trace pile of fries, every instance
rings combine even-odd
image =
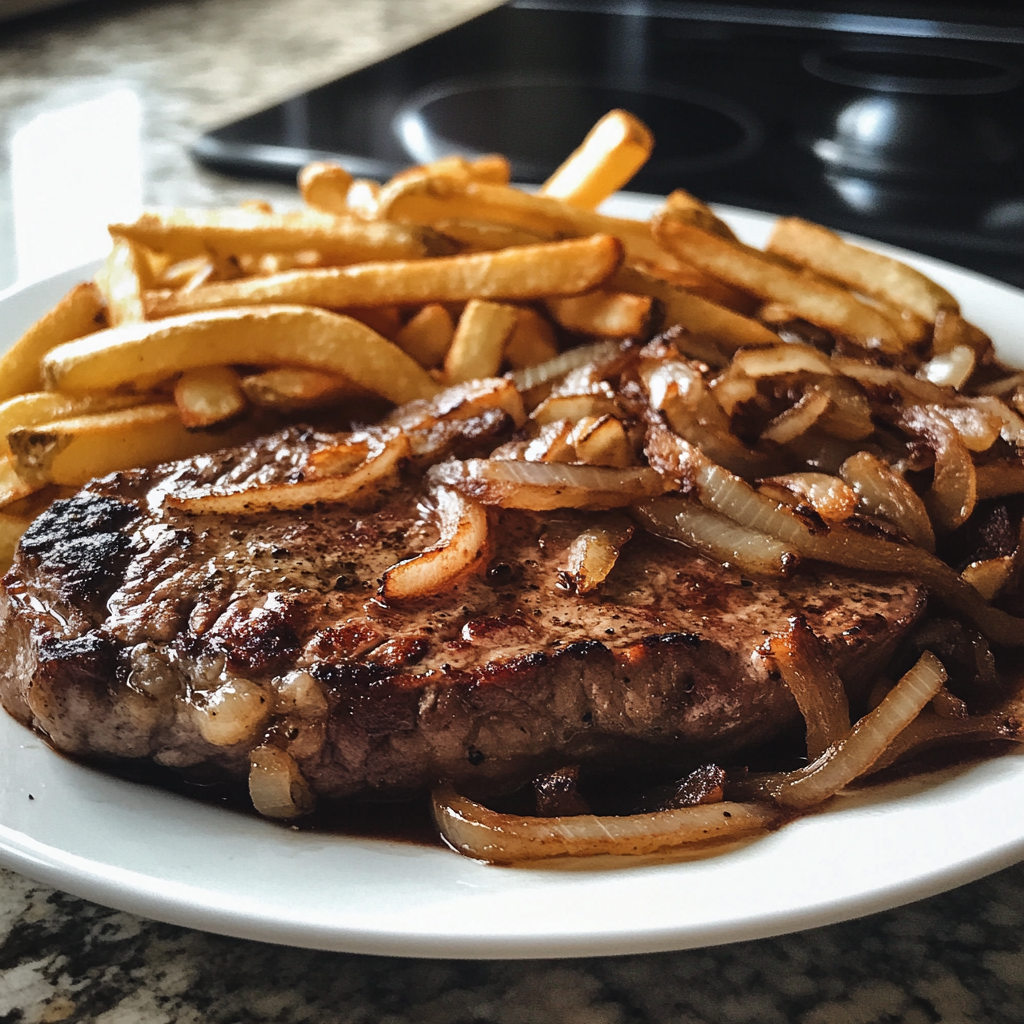
[[[280,214],[258,201],[231,210],[148,212],[132,223],[110,225],[113,249],[95,280],[74,288],[0,359],[0,564],[8,564],[19,535],[47,500],[98,475],[207,451],[251,438],[275,422],[372,396],[395,405],[434,398],[446,387],[510,371],[527,402],[532,447],[517,459],[625,468],[649,461],[615,398],[593,381],[552,389],[550,368],[588,342],[644,341],[671,327],[675,362],[650,365],[643,383],[671,430],[727,469],[785,501],[809,504],[827,518],[868,510],[926,549],[968,519],[979,499],[1024,491],[1024,376],[997,367],[988,338],[961,317],[955,298],[911,267],[847,243],[826,229],[793,218],[779,221],[765,252],[743,245],[709,208],[684,191],[673,192],[650,222],[609,217],[596,208],[642,166],[654,143],[646,127],[624,111],[612,111],[536,194],[513,188],[504,157],[449,158],[405,171],[382,186],[327,163],[310,164],[299,177],[305,209]],[[991,599],[1020,574],[1019,555],[971,570],[967,580]]]

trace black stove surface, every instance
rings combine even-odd
[[[933,22],[933,34],[898,35],[914,18],[827,18],[823,8],[771,13],[723,5],[619,4],[518,0],[375,65],[201,137],[193,151],[201,163],[229,173],[291,180],[308,160],[336,158],[358,176],[385,178],[404,167],[452,153],[507,153],[517,181],[541,183],[607,109],[623,106],[650,124],[658,143],[653,156],[629,188],[661,194],[681,186],[710,201],[794,215],[941,257],[1024,286],[1024,26],[1008,15],[1001,23]]]

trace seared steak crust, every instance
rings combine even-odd
[[[747,579],[686,549],[637,533],[602,589],[583,597],[557,586],[569,545],[593,514],[492,511],[492,543],[484,571],[429,599],[387,608],[377,596],[383,570],[437,540],[416,478],[405,479],[369,511],[327,505],[241,517],[185,514],[164,504],[167,493],[228,482],[289,480],[312,448],[330,439],[294,428],[242,450],[109,476],[53,507],[32,525],[0,593],[0,698],[10,713],[47,734],[58,749],[93,759],[149,758],[173,768],[241,779],[248,774],[250,749],[267,742],[290,751],[315,794],[332,797],[403,793],[445,778],[472,791],[505,788],[570,761],[617,765],[693,764],[771,739],[800,720],[793,698],[761,652],[766,632],[785,629],[788,617],[800,611],[824,642],[848,685],[862,687],[924,610],[925,592],[910,580],[808,567],[785,582]]]

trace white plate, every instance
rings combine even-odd
[[[660,951],[757,938],[827,924],[899,905],[975,879],[1024,858],[1024,756],[1010,754],[972,768],[837,799],[830,808],[731,852],[700,860],[568,864],[536,868],[498,868],[480,865],[438,848],[298,832],[105,776],[56,756],[41,740],[0,714],[0,863],[49,884],[104,904],[165,921],[247,938],[318,948],[377,954],[479,958],[573,956]],[[1024,293],[924,257],[906,257],[960,297],[967,316],[996,338],[1005,357],[1024,362],[1018,326],[1024,322]],[[91,268],[81,268],[0,297],[0,349]],[[762,244],[772,219],[735,210],[729,218],[747,240]],[[646,215],[651,200],[626,196],[617,201],[617,213]]]

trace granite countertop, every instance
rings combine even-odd
[[[1024,865],[946,894],[857,921],[774,939],[675,953],[580,960],[505,962],[416,961],[305,951],[215,936],[115,912],[0,870],[0,1021],[93,1021],[99,1024],[205,1024],[276,1021],[484,1024],[788,1024],[912,1024],[1020,1021],[1024,1015]],[[228,120],[369,62],[491,5],[475,0],[183,0],[161,4],[93,2],[0,26],[0,288],[51,273],[101,253],[105,220],[143,204],[214,204],[257,196],[279,203],[294,202],[295,191],[282,186],[231,181],[193,166],[184,148],[199,129]],[[35,154],[37,173],[25,176],[25,153]]]

